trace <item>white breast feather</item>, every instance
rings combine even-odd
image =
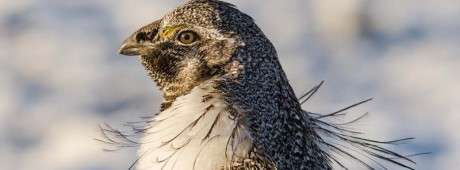
[[[135,169],[142,170],[208,170],[225,169],[230,165],[232,156],[247,157],[251,144],[249,136],[245,128],[239,125],[233,140],[229,142],[233,132],[237,125],[237,122],[226,109],[228,106],[220,95],[214,92],[209,88],[196,87],[187,95],[180,97],[173,103],[171,107],[154,117],[145,135],[141,140],[141,146],[139,152],[139,159]],[[205,95],[212,95],[212,98],[205,102],[202,101]],[[233,145],[226,146],[233,141]]]

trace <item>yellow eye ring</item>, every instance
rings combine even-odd
[[[181,32],[178,36],[178,41],[182,43],[183,44],[184,44],[188,45],[193,43],[199,40],[199,37],[197,33],[192,31],[183,31],[185,32]]]

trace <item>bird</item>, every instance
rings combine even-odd
[[[137,128],[136,133],[143,134],[138,141],[133,141],[119,131],[105,127],[105,137],[109,133],[114,133],[106,142],[114,144],[124,144],[124,142],[114,142],[117,137],[139,145],[138,158],[129,169],[146,170],[254,170],[258,169],[277,170],[329,170],[336,167],[349,169],[343,162],[346,158],[356,162],[368,169],[387,169],[384,162],[412,170],[415,162],[407,156],[388,149],[384,146],[404,142],[413,138],[406,138],[389,141],[380,141],[360,137],[358,133],[341,126],[356,121],[362,117],[346,123],[336,124],[324,120],[331,117],[339,116],[346,110],[370,100],[366,100],[330,114],[318,114],[303,110],[301,105],[311,97],[318,90],[322,83],[299,98],[295,94],[281,65],[275,47],[251,17],[238,9],[235,5],[219,0],[188,0],[161,18],[144,26],[130,35],[122,44],[119,50],[120,55],[138,56],[148,75],[163,94],[163,101],[159,112],[147,118],[142,128]]]

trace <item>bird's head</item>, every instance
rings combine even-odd
[[[171,98],[173,99],[188,92],[194,87],[207,80],[232,73],[235,74],[243,67],[242,60],[252,60],[250,59],[237,59],[241,51],[260,50],[267,49],[263,46],[270,46],[266,52],[270,52],[272,46],[260,30],[254,23],[251,17],[241,12],[232,5],[221,1],[213,0],[191,0],[180,6],[162,18],[141,28],[126,39],[119,50],[120,54],[134,56],[140,55],[143,64],[151,77],[164,92],[166,99]],[[254,41],[257,40],[263,40],[256,43],[260,46],[248,46],[248,41]]]

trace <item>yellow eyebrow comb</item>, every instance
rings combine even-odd
[[[164,27],[160,33],[160,37],[164,39],[169,39],[173,37],[171,36],[174,36],[177,31],[187,27],[186,25],[175,25],[173,26],[168,26]]]

